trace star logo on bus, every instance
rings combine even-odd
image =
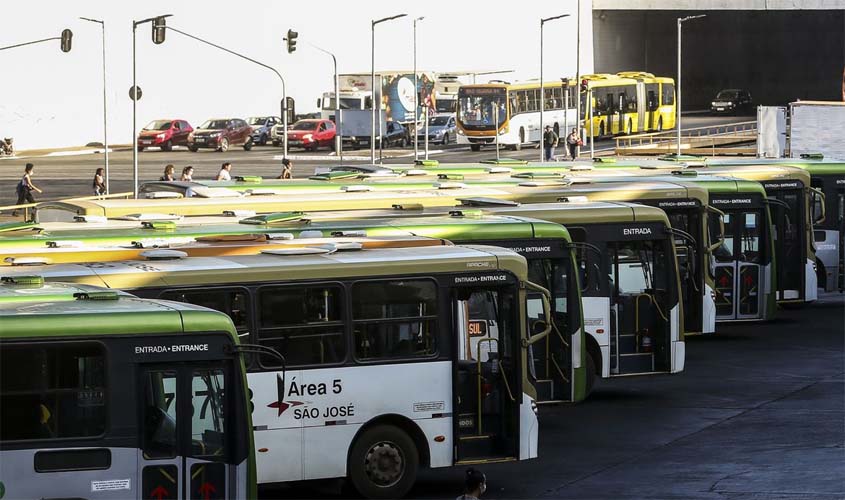
[[[277,400],[267,405],[270,408],[275,408],[279,411],[277,416],[281,416],[285,411],[291,407],[299,406],[306,403],[299,401],[292,401],[286,402],[284,401],[285,389],[285,383],[281,375],[277,374]]]

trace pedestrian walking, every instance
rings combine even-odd
[[[573,161],[577,158],[578,152],[578,148],[583,144],[581,139],[578,134],[577,128],[573,128],[570,134],[567,135],[566,141],[571,159]]]
[[[161,181],[174,181],[175,172],[175,168],[173,164],[169,164],[165,167],[163,175],[158,179]]]
[[[194,167],[189,165],[189,166],[184,167],[180,178],[180,181],[192,181],[192,178]]]
[[[479,500],[486,490],[486,476],[480,471],[470,467],[466,472],[464,495],[458,496],[456,500]]]
[[[293,164],[289,159],[285,158],[282,161],[282,170],[281,174],[277,179],[292,179],[292,168]]]
[[[105,174],[105,169],[101,167],[96,169],[95,175],[92,182],[92,186],[94,194],[94,196],[101,196],[106,194],[106,189],[104,176]]]
[[[32,183],[32,177],[34,169],[34,164],[28,162],[25,166],[25,171],[23,176],[16,187],[17,200],[16,205],[21,205],[27,203],[36,203],[31,191],[36,191],[40,193],[44,192]],[[12,216],[17,216],[17,210],[13,210]]]
[[[552,130],[551,126],[546,125],[543,137],[544,157],[545,161],[553,161],[554,157],[554,150],[558,143],[559,138],[557,134]]]
[[[224,162],[221,167],[220,171],[219,171],[215,180],[220,181],[231,181],[231,162]]]

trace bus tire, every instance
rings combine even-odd
[[[477,144],[471,144],[470,147],[471,151],[476,152],[480,151],[481,147],[481,145]]]
[[[629,135],[632,133],[632,121],[630,118],[627,123],[626,130],[626,134]]]
[[[606,133],[605,123],[603,120],[600,124],[599,129],[599,135],[600,137],[604,137]]]
[[[553,126],[553,130],[555,134],[559,137],[560,135],[560,130],[559,123],[557,122],[555,122]]]
[[[658,119],[657,131],[659,132],[663,131],[663,122],[662,117]]]
[[[366,498],[381,499],[401,498],[406,495],[415,482],[419,466],[419,454],[413,439],[400,429],[391,425],[375,425],[362,433],[353,444],[349,454],[348,465],[348,475],[355,489]]]

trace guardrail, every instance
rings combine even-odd
[[[707,153],[717,154],[717,149],[724,150],[720,146],[757,141],[757,120],[751,121],[686,129],[681,131],[681,149],[686,152]],[[616,137],[616,154],[620,155],[633,154],[659,154],[676,151],[677,146],[677,130]],[[747,153],[743,150],[738,152]]]
[[[120,193],[114,193],[106,195],[77,197],[67,198],[56,200],[44,200],[47,201],[68,201],[95,200],[121,198],[127,199],[131,198],[134,194],[133,192],[122,192]],[[30,209],[36,207],[40,202],[35,203],[15,205],[0,206],[0,212],[9,210],[14,211],[23,210],[23,220],[26,221],[30,220]]]

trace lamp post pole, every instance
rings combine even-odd
[[[676,155],[681,156],[681,72],[682,58],[681,54],[682,32],[682,23],[691,20],[706,17],[706,15],[701,15],[689,16],[681,18],[677,18],[677,79],[676,90],[677,94],[676,111]]]
[[[375,164],[375,144],[376,114],[380,109],[380,99],[376,99],[375,64],[375,26],[380,23],[408,16],[404,13],[371,21],[371,108],[372,112],[370,150],[371,148],[371,164]]]
[[[133,194],[136,199],[138,195],[139,179],[137,135],[137,101],[140,97],[140,92],[138,92],[136,77],[136,31],[138,26],[150,22],[154,22],[158,17],[162,18],[171,17],[171,14],[162,16],[152,17],[138,21],[133,20],[132,27],[132,87],[131,89],[133,105],[132,114],[132,123],[133,137],[132,141],[133,159]]]
[[[103,107],[104,139],[104,171],[105,191],[107,195],[110,191],[109,147],[107,129],[108,128],[107,113],[107,92],[106,69],[106,53],[105,32],[104,21],[85,17],[79,19],[100,24],[102,36],[102,68],[103,90]]]
[[[419,93],[418,85],[417,62],[417,23],[425,18],[421,16],[413,20],[413,61],[414,83],[415,94],[414,97],[414,160],[418,160],[418,132],[417,128],[418,124],[418,118],[419,104],[418,99]],[[427,140],[427,133],[426,135],[426,142]]]
[[[543,48],[544,36],[544,24],[549,21],[570,16],[567,14],[563,14],[561,15],[540,19],[540,144],[540,160],[541,162],[545,161],[544,128],[544,109],[545,99],[543,75],[543,58],[544,52]],[[498,135],[498,130],[496,130],[496,134]]]
[[[339,164],[342,164],[343,159],[342,144],[341,119],[341,114],[342,112],[340,104],[339,87],[339,78],[337,68],[337,60],[334,54],[306,40],[305,43],[313,48],[330,56],[333,62],[334,82],[335,108],[336,133],[335,140],[335,149],[339,157]]]
[[[577,5],[576,14],[576,81],[574,86],[575,92],[575,100],[574,104],[575,110],[575,126],[577,130],[577,134],[579,138],[583,138],[583,130],[581,126],[581,117],[580,113],[581,107],[580,86],[581,86],[580,63],[580,42],[581,44],[580,33],[581,24],[580,22],[581,0],[576,0]],[[576,159],[580,154],[580,146],[576,146]]]

